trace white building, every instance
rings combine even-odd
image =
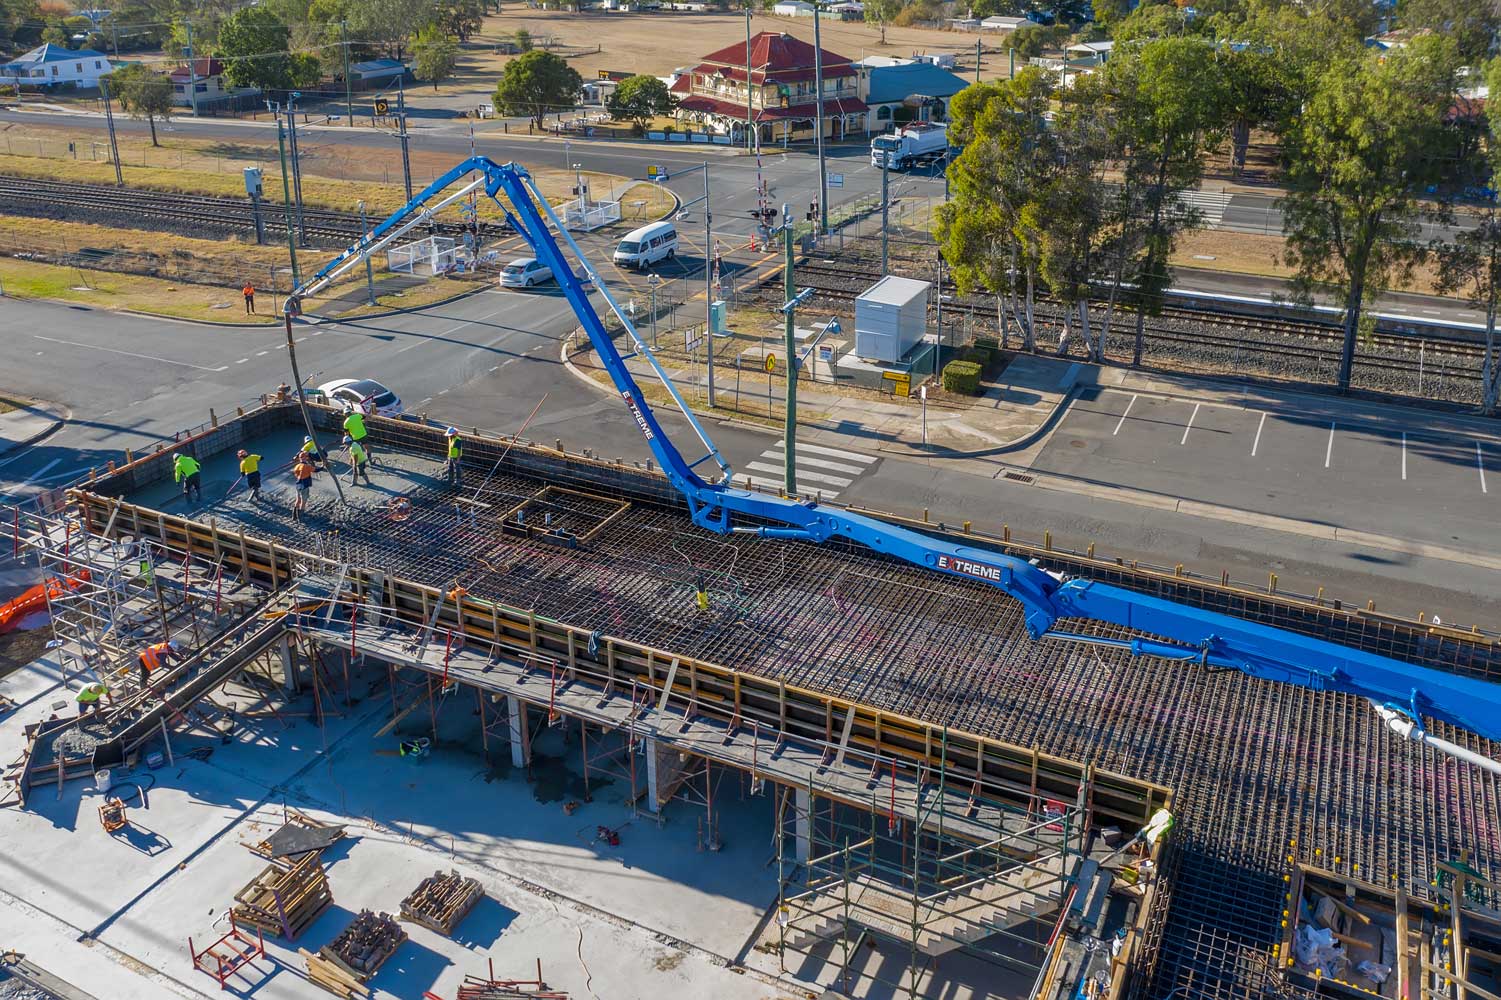
[[[998,32],[1010,32],[1030,23],[1026,18],[1009,16],[994,15],[984,18],[980,23],[981,31]]]
[[[773,13],[777,16],[813,16],[814,10],[813,4],[799,0],[783,0],[774,6]]]
[[[0,81],[12,85],[36,87],[52,87],[70,84],[82,88],[96,88],[101,77],[108,75],[114,68],[104,54],[90,49],[70,50],[63,46],[49,43],[44,44],[11,61],[0,66]]]
[[[1092,66],[1102,65],[1106,63],[1113,48],[1114,41],[1105,41],[1087,42],[1070,45],[1066,51],[1070,63],[1077,65]]]

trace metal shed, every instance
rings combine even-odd
[[[856,298],[855,306],[855,352],[858,357],[893,363],[900,361],[923,337],[926,331],[927,302],[930,282],[903,277],[887,275]]]

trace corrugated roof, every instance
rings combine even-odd
[[[866,100],[871,104],[898,102],[913,94],[946,99],[966,88],[969,82],[953,73],[928,63],[910,63],[901,65],[874,67],[869,72],[869,90]]]
[[[70,50],[63,46],[52,43],[46,43],[12,60],[8,65],[24,64],[29,65],[38,65],[47,63],[96,58],[101,59],[107,58],[103,53],[90,49]]]
[[[900,307],[927,295],[931,286],[930,282],[893,275],[888,275],[873,285],[858,297],[857,301],[864,301]]]
[[[769,73],[775,76],[780,71],[812,68],[815,62],[813,45],[787,34],[776,32],[760,32],[751,38],[751,62],[753,79],[760,81]],[[744,42],[737,42],[704,56],[702,61],[707,64],[717,64],[726,68],[726,76],[743,80],[746,55]],[[825,77],[848,75],[851,60],[846,57],[825,49],[821,52]],[[740,74],[736,77],[732,71],[738,68]],[[699,66],[698,71],[703,72],[704,68]]]

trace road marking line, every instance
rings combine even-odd
[[[45,341],[95,350],[196,369],[215,373],[226,371],[229,366],[208,367],[150,355],[104,347],[97,345],[65,340],[38,335],[32,335],[37,339]]]
[[[1201,404],[1196,402],[1179,444],[1185,444],[1190,432],[1197,414],[1200,410]]]
[[[1130,413],[1131,409],[1138,397],[1137,394],[1133,394],[1112,433],[1113,436],[1118,434],[1122,426]]]
[[[1256,457],[1259,446],[1259,442],[1266,419],[1267,415],[1264,411],[1261,415],[1251,451],[1251,456]]]
[[[1407,437],[1406,432],[1402,432],[1401,478],[1404,482],[1408,479],[1407,467]]]
[[[803,443],[797,443],[796,448],[800,451],[807,451],[863,463],[868,465],[877,461],[879,457],[866,455],[856,452]],[[779,439],[776,443],[777,447],[785,448],[785,439]]]
[[[44,465],[34,473],[27,479],[15,485],[6,495],[15,495],[19,490],[36,481],[51,469],[61,462],[62,458],[56,458]]]
[[[1481,444],[1477,441],[1475,444],[1477,459],[1477,466],[1479,473],[1482,493],[1488,493],[1485,475],[1485,469],[1483,461],[1483,453],[1481,448]]]
[[[868,471],[866,467],[843,464],[820,458],[814,458],[798,453],[797,460],[799,465],[808,465],[819,468],[856,475]],[[785,452],[779,448],[766,450],[759,457],[774,461],[783,461]]]
[[[810,472],[798,468],[797,477],[799,481],[806,479],[812,482],[824,482],[837,486],[844,487],[850,485],[852,479]],[[776,473],[784,471],[769,463],[751,462],[744,467],[759,472]]]
[[[249,359],[247,358],[238,359],[238,360],[234,363],[238,365],[247,363]]]
[[[1332,455],[1332,446],[1334,438],[1336,423],[1331,421],[1329,436],[1326,448],[1326,455],[1324,465],[1325,468],[1329,468],[1331,463]]]
[[[773,479],[757,476],[741,475],[736,477],[738,481],[742,482],[748,481],[755,485],[775,490],[780,490],[784,488],[784,479]],[[839,496],[839,491],[804,484],[799,481],[797,491],[801,495],[809,495],[818,494],[823,500],[833,499]]]
[[[266,355],[270,351],[259,351],[256,355],[257,357]]]

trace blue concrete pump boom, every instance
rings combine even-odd
[[[1021,603],[1032,638],[1055,637],[1214,668],[1231,668],[1258,678],[1360,696],[1410,719],[1409,730],[1421,735],[1424,715],[1501,742],[1501,685],[1400,661],[1212,611],[1189,607],[1105,583],[1060,577],[1026,561],[994,551],[960,545],[821,503],[776,497],[733,487],[730,468],[648,347],[522,167],[475,156],[455,166],[294,292],[287,307],[295,313],[301,300],[404,233],[427,222],[445,206],[480,190],[499,205],[508,224],[526,241],[539,261],[548,266],[668,480],[682,494],[694,524],[717,533],[750,533],[762,538],[820,542],[843,537],[879,552],[934,571],[993,585]],[[622,322],[634,353],[648,361],[706,450],[690,463],[666,434],[590,300],[590,283]],[[1139,638],[1115,639],[1067,631],[1065,620],[1099,620],[1143,634]],[[577,276],[557,237],[566,243],[585,276]],[[707,461],[716,466],[712,481],[695,471]],[[441,195],[460,181],[467,182],[453,194]]]

